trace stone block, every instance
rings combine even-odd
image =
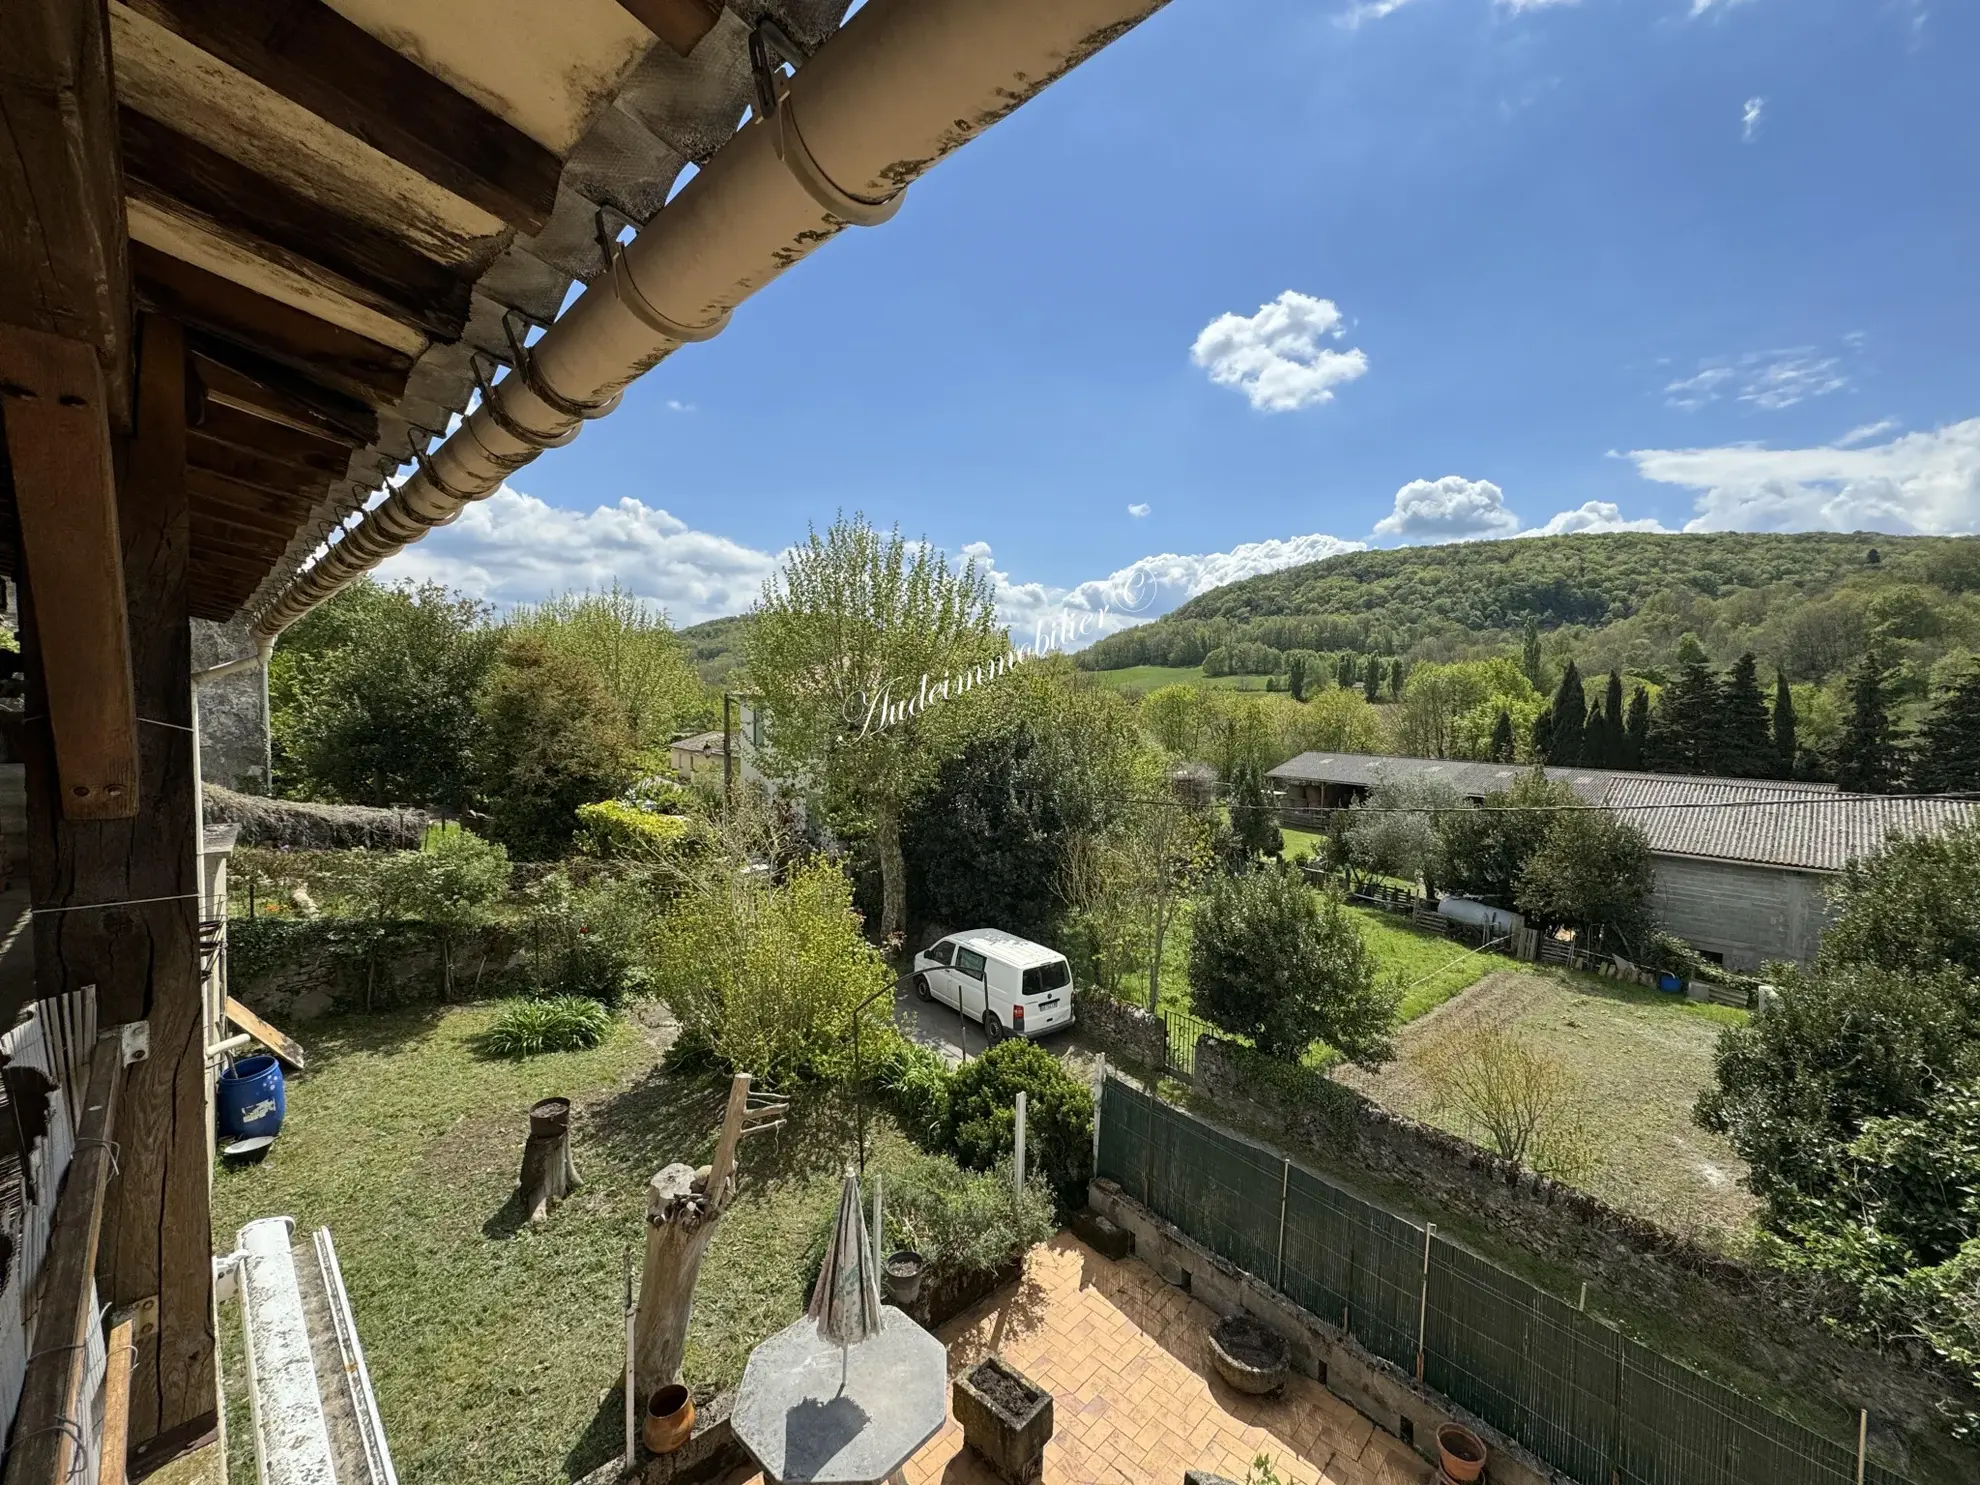
[[[1091,1248],[1113,1261],[1119,1261],[1131,1255],[1135,1246],[1133,1234],[1118,1225],[1110,1219],[1089,1207],[1075,1214],[1070,1225],[1074,1235]]]

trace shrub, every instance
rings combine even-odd
[[[954,1075],[945,1057],[934,1050],[912,1042],[896,1033],[893,1043],[877,1058],[872,1076],[873,1088],[886,1100],[907,1130],[922,1144],[937,1145],[944,1138]]]
[[[684,815],[659,813],[617,799],[582,805],[575,811],[579,824],[575,844],[581,852],[596,857],[641,860],[658,860],[684,847],[694,836],[694,822]]]
[[[576,829],[578,806],[618,793],[632,774],[632,744],[618,706],[592,671],[579,659],[534,637],[510,639],[483,687],[478,704],[487,740],[482,765],[493,834],[524,859],[555,859],[566,850]]]
[[[1518,909],[1535,922],[1572,925],[1584,934],[1583,947],[1596,945],[1634,957],[1642,953],[1653,929],[1649,903],[1653,882],[1648,840],[1636,826],[1606,811],[1580,810],[1558,814],[1541,845],[1519,874],[1516,897]]]
[[[1029,1181],[1023,1194],[1015,1191],[1009,1164],[982,1173],[964,1171],[948,1158],[921,1154],[885,1174],[885,1244],[890,1252],[910,1248],[926,1260],[925,1284],[937,1286],[958,1277],[995,1272],[1018,1260],[1027,1249],[1049,1238],[1056,1229],[1052,1201],[1041,1179]],[[809,1272],[815,1280],[836,1216],[836,1203],[817,1229],[809,1255]]]
[[[1015,1141],[1015,1102],[1019,1090],[1027,1095],[1027,1159],[1067,1207],[1080,1204],[1091,1173],[1093,1102],[1091,1090],[1068,1072],[1055,1057],[1027,1039],[1005,1040],[952,1075],[944,1139],[962,1165],[979,1171],[1013,1156]]]
[[[492,1056],[521,1058],[545,1052],[580,1050],[596,1046],[609,1034],[611,1014],[595,1000],[577,996],[559,996],[538,1000],[515,1000],[508,1003],[483,1035],[483,1047]]]
[[[1389,1054],[1388,1035],[1397,1014],[1398,992],[1375,982],[1374,966],[1358,926],[1336,897],[1313,892],[1294,868],[1271,868],[1215,881],[1198,906],[1193,922],[1190,961],[1192,1000],[1197,1012],[1225,1031],[1254,1040],[1262,1051],[1295,1060],[1321,1037],[1349,1058],[1363,1062],[1379,1061]]]

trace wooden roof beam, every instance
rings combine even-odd
[[[561,162],[554,153],[318,0],[129,0],[133,10],[446,189],[528,233],[540,232],[554,207]]]
[[[8,0],[0,9],[0,321],[86,343],[98,357],[110,426],[128,432],[132,413],[132,342],[123,194],[119,167],[105,0]]]
[[[471,281],[413,250],[392,235],[342,215],[127,106],[119,114],[126,187],[132,199],[222,239],[239,250],[443,343],[457,342],[469,316]]]
[[[354,448],[374,444],[379,436],[379,416],[371,406],[316,382],[301,373],[243,347],[215,337],[193,332],[188,337],[194,372],[210,404],[215,401],[268,421],[314,434]]]
[[[302,371],[305,376],[376,406],[393,402],[403,393],[414,362],[408,354],[317,318],[138,242],[130,244],[130,258],[141,305]]]

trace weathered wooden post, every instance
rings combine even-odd
[[[581,1184],[570,1153],[569,1099],[551,1098],[536,1103],[529,1112],[530,1131],[523,1152],[519,1183],[522,1205],[528,1221],[534,1224],[546,1215],[551,1202],[560,1201]]]
[[[787,1105],[781,1102],[749,1107],[750,1074],[737,1074],[732,1080],[725,1117],[712,1164],[698,1171],[682,1162],[668,1165],[650,1180],[647,1199],[645,1252],[634,1337],[634,1370],[640,1399],[667,1383],[679,1381],[694,1288],[705,1247],[717,1223],[736,1195],[736,1149],[741,1138],[780,1127]]]

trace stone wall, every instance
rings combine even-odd
[[[252,944],[242,943],[238,925],[229,933],[227,993],[280,1026],[306,1022],[334,1011],[349,1012],[436,1001],[442,998],[442,966],[432,926],[418,921],[380,925],[386,935],[375,955],[369,957],[349,941],[354,925],[351,919],[289,919],[247,930],[247,934],[275,932],[280,936]],[[496,994],[516,964],[518,951],[514,936],[497,927],[459,934],[452,955],[456,997],[463,1000]]]
[[[252,794],[269,793],[269,733],[265,667],[255,665],[205,684],[198,689],[201,781]],[[195,672],[256,654],[256,647],[245,619],[224,625],[196,619],[192,621],[192,666]]]
[[[1167,1058],[1167,1030],[1162,1018],[1091,989],[1079,991],[1076,1005],[1080,1026],[1106,1046],[1109,1051],[1145,1067],[1159,1070],[1165,1066]]]
[[[1923,1439],[1935,1454],[1942,1439],[1943,1407],[1950,1399],[1969,1409],[1980,1403],[1958,1380],[1935,1366],[1923,1350],[1901,1356],[1852,1346],[1822,1327],[1822,1298],[1803,1282],[1779,1271],[1734,1261],[1636,1215],[1501,1158],[1451,1133],[1390,1112],[1350,1087],[1297,1068],[1264,1065],[1258,1054],[1208,1035],[1197,1042],[1193,1087],[1242,1123],[1278,1136],[1291,1156],[1310,1150],[1317,1164],[1361,1172],[1406,1191],[1424,1211],[1458,1213],[1490,1227],[1502,1240],[1587,1279],[1596,1295],[1664,1315],[1685,1317],[1714,1338],[1737,1337],[1744,1364],[1846,1414],[1867,1407],[1881,1453],[1904,1458]]]

